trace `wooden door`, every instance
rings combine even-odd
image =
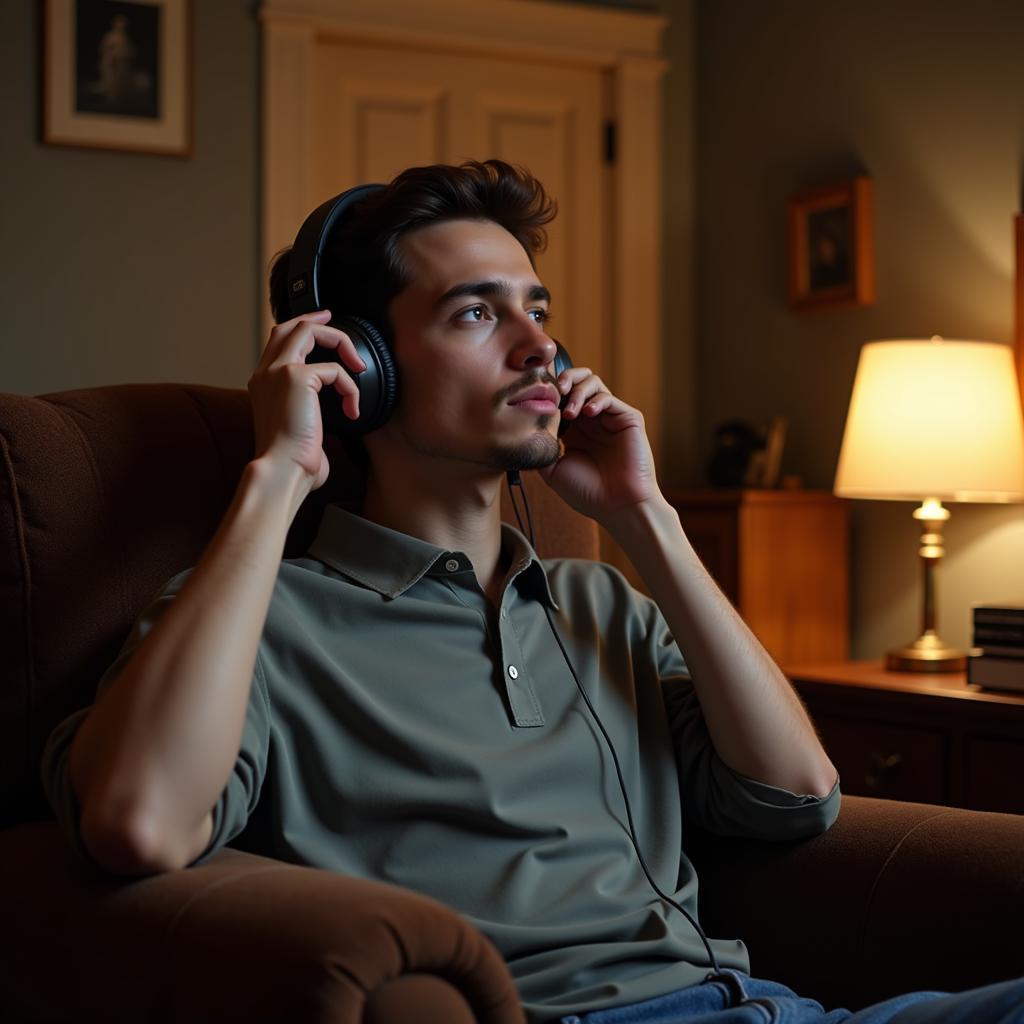
[[[553,335],[565,344],[577,365],[589,365],[614,388],[614,364],[610,351],[607,254],[609,222],[608,173],[603,161],[606,80],[600,69],[490,55],[364,43],[319,35],[314,46],[311,123],[312,161],[310,172],[311,206],[353,185],[371,181],[385,182],[408,166],[496,157],[526,167],[537,176],[558,203],[558,216],[549,228],[549,247],[538,259],[538,275],[553,294]]]

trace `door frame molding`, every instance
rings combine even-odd
[[[526,0],[377,0],[263,0],[259,13],[262,31],[262,119],[261,258],[265,272],[275,252],[292,241],[296,228],[321,197],[312,195],[310,175],[313,50],[319,38],[503,56],[601,69],[610,83],[611,113],[617,127],[617,158],[611,166],[610,279],[612,338],[612,367],[616,393],[643,412],[656,456],[662,432],[661,199],[661,78],[669,66],[661,53],[661,36],[669,20],[656,14]],[[264,337],[271,322],[264,302]]]

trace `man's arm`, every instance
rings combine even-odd
[[[356,415],[358,398],[354,383],[338,362],[307,364],[303,361],[315,342],[336,350],[356,370],[364,368],[346,335],[325,325],[328,313],[304,315],[275,328],[249,385],[254,411],[257,457],[246,467],[230,507],[214,537],[178,595],[83,722],[72,743],[69,756],[71,783],[81,809],[80,830],[84,845],[100,866],[118,873],[143,874],[186,866],[205,849],[212,833],[212,809],[226,783],[238,754],[257,651],[290,524],[306,495],[326,480],[329,469],[324,455],[317,393],[324,385],[338,389],[347,415]]]
[[[676,512],[659,490],[641,413],[612,396],[588,369],[574,368],[561,374],[560,387],[571,397],[563,414],[573,423],[564,436],[566,456],[542,475],[576,509],[598,520],[624,550],[649,588],[684,655],[714,747],[722,760],[739,775],[798,794],[826,797],[834,787],[837,776],[795,691],[704,568],[685,535]]]
[[[704,568],[684,532],[675,509],[661,496],[619,515],[608,528],[630,558],[650,590],[685,658],[715,750],[724,762],[741,775],[798,794],[826,797],[835,785],[837,773],[820,744],[802,703],[785,677]]]

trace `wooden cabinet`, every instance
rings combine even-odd
[[[785,666],[785,670],[805,702],[828,752],[839,771],[844,792],[855,794],[1024,814],[1024,694],[997,692],[966,684],[963,674],[935,675],[884,671],[880,661]]]
[[[679,513],[682,525],[701,560],[766,649],[780,663],[838,660],[848,657],[848,517],[846,503],[827,492],[796,490],[750,490],[670,491],[666,495]]]

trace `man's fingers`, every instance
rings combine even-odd
[[[359,416],[359,390],[353,378],[336,362],[307,364],[305,368],[310,374],[310,381],[316,391],[321,391],[324,386],[333,387],[341,397],[342,409],[348,418],[354,420]]]
[[[337,353],[343,365],[353,372],[358,373],[366,369],[365,363],[359,355],[350,337],[345,332],[327,325],[331,315],[330,310],[320,310],[293,318],[274,327],[259,361],[258,370],[275,368],[288,363],[303,362],[316,344]]]
[[[289,333],[299,324],[303,322],[311,322],[328,323],[333,313],[328,309],[322,309],[308,313],[304,313],[275,325],[271,332],[271,337],[278,333],[285,335]]]
[[[583,417],[602,417],[602,423],[610,416],[623,417],[628,421],[631,416],[639,418],[639,413],[620,399],[613,395],[599,376],[588,367],[572,367],[559,375],[558,382],[559,389],[566,397],[566,403],[562,411],[567,418],[576,419]],[[614,427],[605,422],[607,429],[617,430],[624,428],[616,423]]]
[[[337,352],[342,364],[353,372],[361,372],[367,369],[348,334],[336,328],[312,321],[305,321],[296,325],[289,335],[283,338],[277,355],[268,365],[272,369],[286,364],[303,362],[316,345]]]
[[[563,409],[563,415],[569,418],[576,418],[585,410],[588,415],[597,415],[608,407],[608,401],[612,396],[601,379],[586,368],[574,368],[559,377],[560,387],[565,391],[568,384],[568,398]]]
[[[305,322],[325,324],[329,321],[332,313],[328,310],[319,310],[312,313],[303,314],[276,325],[272,328],[260,359],[258,368],[263,368],[270,365],[279,357],[282,347],[286,344],[289,337],[299,325]]]
[[[593,376],[593,371],[587,367],[574,366],[563,371],[558,377],[558,385],[559,389],[563,394],[567,393],[578,383],[588,377]]]
[[[609,408],[613,401],[613,397],[608,391],[602,391],[583,403],[580,408],[581,415],[595,416]]]

